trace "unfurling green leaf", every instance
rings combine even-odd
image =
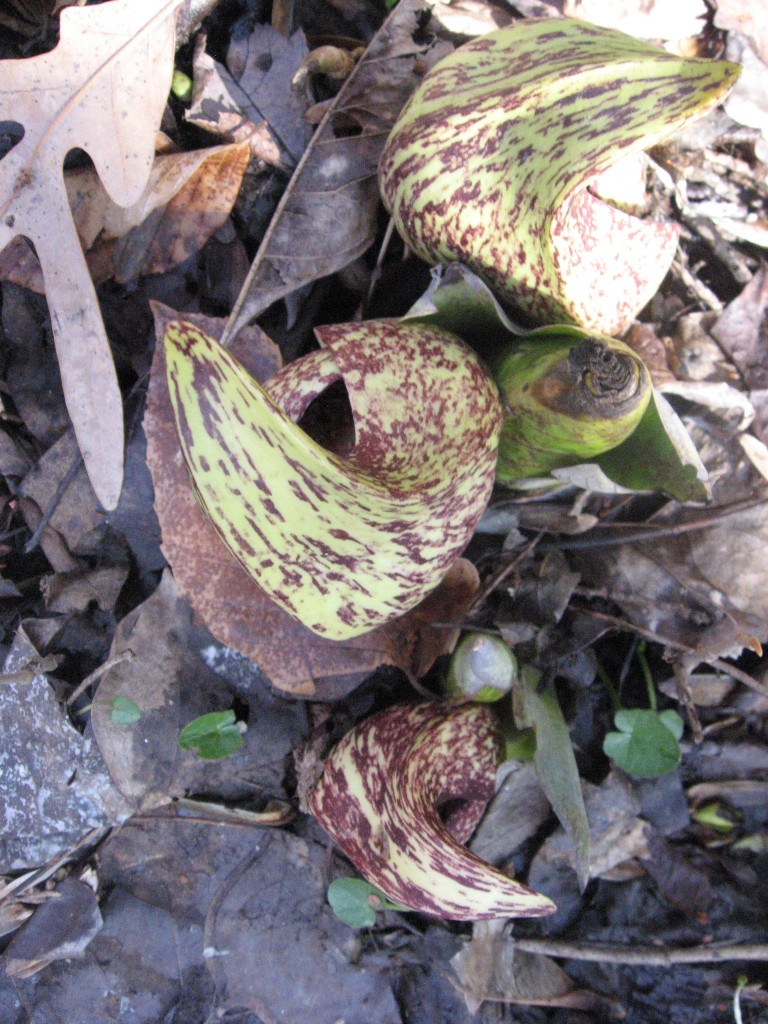
[[[201,759],[215,760],[230,756],[238,750],[243,741],[242,726],[236,722],[234,711],[230,710],[220,712],[211,712],[191,721],[180,733],[178,743],[182,749],[194,750]]]
[[[567,18],[521,21],[467,43],[431,69],[404,108],[388,140],[379,167],[383,198],[405,240],[420,256],[432,263],[460,260],[481,276],[499,296],[538,322],[573,322],[608,335],[619,333],[654,294],[672,262],[678,231],[671,225],[643,221],[599,199],[596,179],[619,161],[653,145],[714,106],[735,82],[741,68],[731,63],[682,58],[618,32]]]
[[[625,441],[634,431],[643,417],[652,393],[650,377],[641,359],[623,343],[609,338],[585,335],[576,329],[550,328],[540,330],[508,346],[499,360],[495,375],[501,391],[505,415],[499,449],[497,480],[506,485],[519,480],[545,476],[555,469],[588,461]]]
[[[183,452],[199,502],[232,554],[274,600],[310,629],[332,640],[356,636],[406,612],[435,588],[466,545],[487,502],[493,484],[501,414],[497,388],[472,351],[456,337],[433,327],[386,320],[319,328],[316,333],[323,348],[287,366],[262,389],[218,343],[189,324],[173,321],[164,334],[169,386]],[[296,423],[313,400],[338,379],[345,384],[354,420],[355,446],[349,458],[341,458],[318,445]]]
[[[590,839],[589,829],[577,766],[568,729],[551,680],[542,686],[541,672],[532,666],[524,665],[514,691],[515,720],[519,728],[533,727],[536,739],[534,764],[538,778],[544,792],[573,846],[576,872],[581,888],[585,887],[589,878]]]
[[[670,709],[660,714],[650,709],[632,709],[616,711],[615,722],[618,732],[610,732],[604,737],[603,752],[627,773],[639,778],[654,778],[674,770],[680,760],[681,753],[678,741],[682,735],[683,723],[678,714]]]

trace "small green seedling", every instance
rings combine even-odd
[[[116,725],[133,725],[142,718],[142,711],[134,701],[122,695],[119,695],[109,700],[96,700],[81,709],[77,714],[83,714],[91,710],[96,706],[102,705],[110,708],[110,720]]]
[[[230,756],[238,750],[243,741],[243,734],[246,728],[244,723],[236,721],[234,711],[230,709],[222,712],[212,712],[192,720],[180,733],[178,743],[181,748],[194,751],[200,759],[215,760]]]
[[[120,725],[132,725],[139,721],[142,715],[142,711],[136,703],[130,699],[122,695],[118,695],[109,702],[111,705],[110,718],[113,723]]]
[[[743,1019],[741,1011],[741,991],[749,984],[748,979],[745,975],[740,975],[737,980],[733,998],[733,1011],[735,1024],[743,1024]]]
[[[374,926],[377,911],[388,910],[408,910],[401,905],[388,900],[386,896],[370,883],[360,878],[341,878],[333,881],[329,886],[327,895],[329,903],[336,917],[351,928],[358,929]]]
[[[659,713],[651,709],[617,710],[614,721],[618,732],[609,732],[604,739],[603,747],[604,753],[626,772],[638,778],[654,778],[672,771],[680,761],[681,753],[678,741],[683,733],[683,721],[673,709]]]
[[[614,721],[617,731],[607,733],[603,745],[603,752],[627,773],[638,778],[654,778],[673,771],[680,761],[681,751],[678,742],[682,736],[684,727],[683,721],[674,710],[658,711],[656,696],[650,669],[645,654],[645,641],[637,643],[636,654],[645,681],[649,705],[648,709],[622,709],[619,696],[604,671],[598,670],[611,695],[616,710]]]
[[[721,806],[718,802],[712,802],[703,805],[693,812],[691,816],[697,823],[711,828],[722,833],[727,833],[733,830],[735,826],[733,821],[726,816]]]
[[[193,83],[191,78],[185,73],[179,69],[175,69],[172,78],[171,91],[174,96],[182,102],[187,102],[191,99],[193,90]]]

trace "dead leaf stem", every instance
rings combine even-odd
[[[65,492],[74,479],[83,463],[83,455],[78,453],[57,488],[37,527],[24,548],[24,553],[29,554],[35,550]]]
[[[523,952],[584,961],[647,966],[670,966],[678,964],[705,963],[746,960],[755,961],[768,961],[768,944],[730,944],[664,948],[628,946],[609,944],[584,944],[545,939],[515,939],[515,948]]]
[[[768,496],[763,494],[712,510],[696,520],[656,528],[649,526],[633,528],[635,524],[610,524],[595,527],[594,531],[617,531],[607,535],[579,537],[559,542],[549,542],[539,547],[539,551],[545,553],[555,550],[580,550],[654,541],[662,537],[677,536],[682,534],[712,527],[731,515],[767,504]]]
[[[768,686],[735,666],[719,658],[714,658],[687,645],[660,635],[622,618],[580,606],[578,612],[609,623],[622,630],[634,632],[650,641],[694,657],[701,663],[707,664],[728,675],[764,696],[768,696]],[[576,587],[574,593],[588,597],[606,595]]]

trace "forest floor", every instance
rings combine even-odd
[[[140,3],[123,16],[128,73],[75,88],[89,36],[65,51],[53,0],[11,0],[0,14],[0,84],[17,121],[2,122],[0,171],[38,130],[20,62],[49,53],[69,121],[65,178],[80,241],[72,246],[51,185],[16,220],[20,235],[0,254],[0,644],[0,1024],[497,1024],[623,1020],[638,1024],[755,1024],[768,1021],[768,666],[761,647],[768,638],[768,33],[747,2],[704,4],[482,2],[339,0],[305,3],[222,0],[178,42],[174,67],[195,81],[191,99],[181,78],[154,99],[165,140],[141,202],[122,223],[97,180],[113,140],[109,104],[145,106],[130,90],[161,58],[140,56],[132,34]],[[679,502],[654,491],[605,493],[572,485],[521,493],[497,488],[457,571],[432,602],[354,642],[325,641],[295,623],[246,578],[204,518],[188,485],[155,338],[177,312],[220,336],[234,308],[243,326],[232,347],[261,381],[313,347],[316,325],[403,315],[430,285],[430,269],[390,234],[374,176],[379,153],[414,76],[461,42],[524,16],[557,16],[575,14],[696,55],[737,60],[746,70],[726,103],[650,154],[654,211],[680,228],[678,255],[658,292],[625,335],[683,421],[708,472],[708,500]],[[332,742],[373,711],[438,696],[452,645],[465,626],[499,635],[544,672],[567,724],[589,824],[589,881],[580,888],[572,844],[551,808],[531,760],[510,758],[470,848],[555,901],[557,913],[541,920],[464,923],[386,909],[370,927],[351,929],[328,906],[328,885],[356,871],[307,811],[303,795]],[[602,748],[617,709],[679,713],[683,730],[666,771],[627,772]],[[177,742],[184,725],[217,710],[232,712],[230,756],[203,758]],[[304,425],[328,447],[338,446],[346,407],[328,402]],[[117,373],[116,412],[111,406],[111,363],[87,363],[102,322]],[[108,512],[97,496],[114,492],[122,405],[126,463],[119,502]],[[72,311],[67,294],[85,294],[92,277],[99,301]],[[83,390],[90,420],[69,418]],[[329,46],[321,71],[306,55]]]

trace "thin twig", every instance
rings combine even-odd
[[[676,964],[709,963],[728,961],[768,961],[768,944],[730,944],[664,948],[646,947],[632,947],[610,944],[583,944],[547,939],[517,939],[513,940],[516,949],[524,952],[584,961],[649,966],[671,966]]]
[[[130,649],[117,654],[110,658],[84,678],[81,682],[67,699],[66,703],[68,707],[91,685],[105,673],[120,663],[133,661],[135,655]]]
[[[367,291],[365,297],[357,311],[354,319],[358,320],[362,319],[371,301],[376,286],[381,276],[381,270],[385,256],[390,244],[394,229],[394,219],[390,218],[381,244],[375,265],[371,273]]]
[[[59,484],[46,510],[43,514],[40,522],[24,548],[24,553],[29,554],[35,550],[57,507],[67,489],[74,479],[83,463],[83,455],[79,453]]]
[[[714,510],[701,518],[670,526],[654,528],[644,527],[634,527],[634,524],[610,524],[604,527],[594,527],[595,532],[603,530],[617,531],[605,536],[594,535],[574,538],[553,543],[542,544],[538,550],[545,552],[552,550],[578,550],[654,541],[661,537],[676,536],[681,534],[709,528],[731,515],[768,503],[768,497],[764,496],[757,498],[753,498]]]
[[[716,668],[764,696],[768,695],[768,686],[735,666],[718,658],[714,658],[687,645],[659,635],[627,620],[605,613],[582,607],[572,609],[582,614],[605,621],[622,630],[634,632],[650,641],[693,656],[703,663]]]
[[[543,535],[543,530],[527,544],[509,563],[505,564],[489,577],[474,600],[466,615],[467,620],[471,619],[481,608],[490,594],[509,576],[525,557],[531,553],[538,543]]]
[[[704,308],[720,313],[724,308],[723,304],[717,296],[685,266],[680,261],[675,261],[672,266],[672,273],[679,277],[682,282],[697,298]]]

